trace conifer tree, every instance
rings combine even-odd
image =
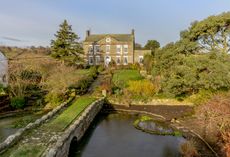
[[[65,21],[59,26],[60,28],[55,35],[56,39],[55,40],[51,40],[51,56],[58,59],[65,61],[63,62],[76,63],[82,61],[81,55],[82,57],[83,50],[79,42],[78,43],[79,38],[77,34],[75,34],[72,30],[72,26],[68,24],[67,20],[63,20]]]

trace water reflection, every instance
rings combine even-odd
[[[95,122],[86,134],[82,141],[80,143],[73,145],[70,150],[70,157],[132,157],[167,157],[175,157],[179,156],[178,149],[179,144],[185,140],[181,137],[165,136],[160,136],[148,134],[140,131],[134,128],[132,124],[136,117],[131,115],[127,116],[122,114],[111,114],[109,115],[99,115]]]

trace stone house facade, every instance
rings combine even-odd
[[[144,58],[145,55],[147,54],[151,54],[151,50],[134,50],[134,62],[137,63],[141,64],[142,65]]]
[[[90,65],[99,65],[103,64],[107,67],[110,63],[114,63],[117,65],[126,65],[141,61],[139,56],[135,56],[135,33],[133,29],[131,33],[132,34],[91,34],[89,30],[87,31],[86,32],[86,37],[83,43],[84,54],[87,62]],[[138,54],[137,52],[136,55],[140,54],[143,59],[143,53],[140,53],[140,50]]]

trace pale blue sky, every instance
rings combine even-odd
[[[1,22],[0,27],[0,44],[15,45],[20,46],[41,45],[45,46],[49,45],[54,33],[58,30],[58,25],[66,18],[72,26],[74,31],[80,36],[82,41],[85,37],[85,31],[90,28],[93,33],[130,33],[132,28],[134,28],[136,32],[136,42],[143,44],[150,39],[156,39],[163,45],[169,42],[178,40],[180,31],[186,29],[193,20],[200,20],[214,14],[218,14],[223,12],[230,11],[230,0],[112,0],[42,0],[0,0],[0,18]]]

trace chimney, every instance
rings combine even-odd
[[[131,33],[134,37],[135,33],[135,31],[136,30],[132,29]]]
[[[86,33],[86,37],[90,36],[90,30],[87,30]]]

